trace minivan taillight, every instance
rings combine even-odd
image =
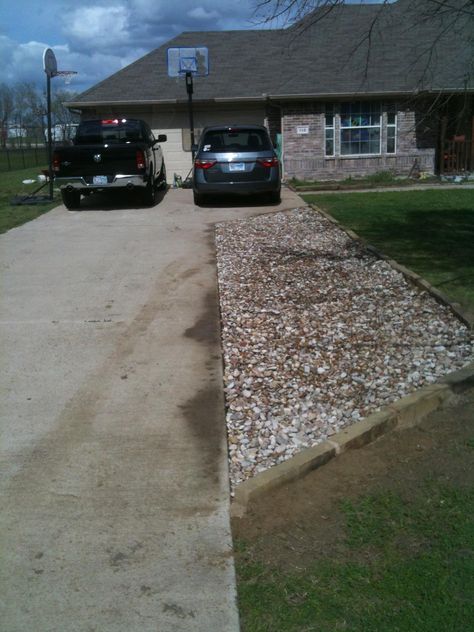
[[[205,170],[210,168],[216,164],[218,162],[215,160],[204,160],[196,159],[194,163],[194,166],[198,169],[203,169]]]
[[[137,150],[136,155],[136,166],[138,170],[144,170],[146,167],[145,157],[143,151],[139,150]]]
[[[270,159],[260,158],[259,157],[256,161],[266,168],[276,167],[279,163],[278,158],[274,157]]]
[[[59,154],[55,153],[53,155],[52,166],[52,170],[56,172],[59,172],[60,170],[60,161]]]

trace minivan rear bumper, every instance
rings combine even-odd
[[[224,194],[247,195],[263,193],[273,193],[279,191],[281,187],[279,174],[276,168],[267,180],[254,181],[234,182],[230,181],[224,182],[207,182],[201,170],[195,170],[193,180],[193,189],[195,193],[202,194]]]

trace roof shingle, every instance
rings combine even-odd
[[[301,97],[412,93],[418,91],[457,91],[474,88],[472,67],[473,55],[473,15],[443,11],[434,16],[426,14],[427,0],[399,0],[393,4],[368,5],[352,4],[337,7],[325,15],[315,12],[288,29],[199,32],[185,32],[81,94],[73,103],[78,106],[92,103],[183,102],[187,99],[182,80],[167,76],[167,48],[174,46],[207,46],[209,50],[210,75],[194,80],[194,101],[263,99],[268,96],[281,99]]]

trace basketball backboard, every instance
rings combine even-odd
[[[52,49],[48,48],[44,50],[43,57],[43,67],[45,72],[50,78],[55,76],[57,72],[57,61],[54,53]]]
[[[194,76],[206,76],[209,74],[208,51],[207,47],[170,47],[167,51],[168,73],[169,77],[180,77],[190,73]]]

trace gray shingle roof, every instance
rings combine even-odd
[[[97,103],[184,102],[187,98],[182,79],[167,77],[167,48],[173,46],[207,46],[209,50],[210,73],[208,77],[194,79],[194,101],[260,99],[266,97],[289,98],[299,96],[338,96],[358,94],[384,94],[411,93],[418,90],[451,91],[473,89],[473,18],[467,14],[442,11],[434,18],[431,12],[428,20],[424,12],[428,4],[425,0],[400,0],[390,5],[351,5],[339,6],[326,15],[316,12],[288,29],[202,32],[183,33],[80,95],[74,103],[78,105]]]

